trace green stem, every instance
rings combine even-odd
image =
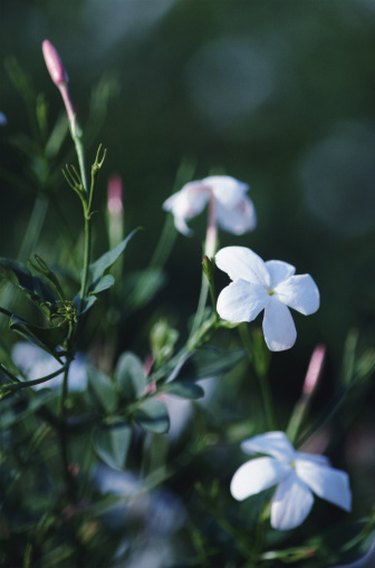
[[[87,287],[89,272],[90,261],[91,253],[91,242],[92,238],[91,223],[91,216],[89,211],[84,211],[85,216],[84,223],[84,253],[82,275],[80,294],[80,308],[82,308],[86,295],[87,291]]]
[[[214,255],[216,251],[217,241],[216,210],[215,200],[211,198],[208,204],[208,221],[204,249],[204,255],[211,259]],[[190,337],[193,336],[203,323],[204,313],[210,287],[206,276],[203,269],[202,271],[201,286],[197,309],[192,326]]]
[[[209,289],[208,281],[203,271],[202,274],[200,293],[197,308],[192,325],[190,337],[192,337],[197,331],[201,325],[204,317],[205,308],[207,301]]]
[[[294,409],[288,425],[286,430],[286,434],[292,444],[295,444],[296,440],[302,424],[307,413],[309,404],[306,398],[301,398],[301,400],[297,402]]]
[[[84,189],[86,194],[88,194],[88,187],[86,170],[82,140],[81,134],[77,133],[78,124],[77,127],[73,129],[71,127],[71,132],[72,138],[74,143],[77,156],[78,162],[82,183]]]
[[[249,361],[257,376],[262,398],[266,420],[267,429],[271,431],[276,429],[276,423],[272,395],[268,378],[268,374],[266,369],[259,365],[256,365],[254,355],[251,349],[252,340],[246,323],[239,325],[239,334]]]
[[[38,385],[48,381],[53,378],[54,378],[62,373],[66,371],[66,366],[65,366],[50,374],[40,378],[32,380],[26,381],[21,381],[7,370],[1,363],[0,368],[7,376],[9,378],[13,381],[13,384],[6,386],[5,390],[10,389],[11,393],[21,389]]]

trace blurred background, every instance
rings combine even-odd
[[[265,259],[283,259],[295,265],[298,273],[310,272],[320,287],[322,302],[320,312],[311,318],[295,317],[299,339],[291,351],[273,356],[271,363],[272,389],[290,408],[300,391],[309,356],[317,342],[327,345],[327,364],[317,408],[333,394],[339,380],[345,341],[350,330],[359,330],[358,349],[374,349],[375,287],[374,239],[375,235],[375,0],[283,0],[199,0],[28,0],[2,0],[0,24],[0,108],[8,120],[0,129],[1,161],[0,255],[17,255],[31,214],[37,185],[26,182],[30,166],[20,150],[20,132],[31,132],[27,109],[8,74],[15,60],[31,80],[36,93],[43,93],[48,103],[50,125],[63,113],[59,93],[51,82],[41,55],[41,40],[48,38],[55,44],[68,70],[72,95],[84,131],[89,133],[88,156],[93,157],[98,141],[108,147],[108,155],[95,203],[99,212],[106,209],[106,180],[114,173],[123,178],[126,232],[140,225],[144,228],[126,255],[125,271],[140,271],[150,261],[166,218],[161,204],[176,189],[176,177],[182,165],[196,180],[215,172],[229,174],[250,184],[250,194],[258,214],[258,229],[241,237],[220,233],[220,245],[242,245],[251,247]],[[124,348],[146,349],[137,337],[138,326],[160,314],[167,314],[176,327],[182,326],[196,306],[200,285],[201,251],[206,219],[204,214],[191,222],[193,238],[178,235],[166,265],[163,283],[156,298],[124,330]],[[371,494],[374,498],[375,436],[373,428],[374,389],[367,384],[354,412],[346,410],[344,455],[355,473],[354,481],[363,497],[362,513]],[[60,256],[56,228],[75,239],[80,230],[77,197],[64,186],[62,176],[56,174],[53,187],[47,188],[52,197],[37,245],[51,258]],[[100,254],[107,247],[105,222],[98,215],[95,249]]]

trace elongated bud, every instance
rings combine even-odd
[[[123,211],[123,190],[122,181],[120,176],[115,175],[110,178],[108,182],[107,191],[107,205],[108,211],[110,215],[120,215]]]
[[[314,350],[311,357],[308,369],[306,375],[303,388],[303,395],[308,398],[315,390],[322,371],[326,353],[326,346],[319,344]]]
[[[44,40],[42,44],[42,49],[45,62],[50,75],[53,82],[59,87],[64,84],[68,84],[68,77],[66,71],[59,55],[56,49],[53,45],[49,40]]]
[[[52,80],[59,90],[63,99],[71,130],[73,137],[79,134],[80,130],[77,124],[76,116],[68,88],[68,76],[60,57],[57,51],[53,45],[49,40],[44,40],[42,44],[42,49],[45,62]]]

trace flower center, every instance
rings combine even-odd
[[[267,294],[270,296],[276,295],[276,292],[271,288],[267,288]]]

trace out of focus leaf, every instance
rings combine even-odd
[[[178,381],[174,381],[166,384],[160,389],[163,392],[187,399],[198,399],[204,396],[204,391],[202,387],[193,382],[185,381],[180,382]]]
[[[128,278],[124,290],[124,294],[128,305],[131,309],[140,308],[150,301],[165,283],[165,274],[159,269],[149,269],[133,273]]]
[[[182,370],[179,376],[179,380],[194,380],[219,375],[228,371],[241,361],[244,356],[244,351],[240,350],[226,351],[212,346],[208,346],[200,349],[191,357],[188,363]]]
[[[117,364],[114,376],[124,396],[129,400],[133,400],[139,398],[144,392],[147,385],[147,381],[142,363],[137,356],[130,352],[126,352],[121,355]]]
[[[131,427],[124,425],[108,428],[98,428],[94,433],[93,441],[95,449],[100,458],[109,466],[115,469],[123,469],[131,440]]]
[[[166,405],[161,401],[154,399],[146,399],[137,409],[134,414],[134,418],[139,425],[145,430],[156,433],[164,433],[169,430],[170,422]]]
[[[109,377],[97,369],[91,368],[88,371],[89,387],[99,405],[106,412],[110,414],[114,412],[117,406],[117,396],[114,385]]]
[[[33,397],[26,400],[23,397],[22,402],[18,401],[7,405],[2,402],[2,410],[0,414],[0,430],[5,430],[29,416],[42,407],[47,402],[58,396],[58,393],[50,390],[40,390]]]
[[[54,303],[56,299],[51,289],[38,277],[32,275],[25,265],[20,262],[5,258],[0,258],[0,276],[17,286],[28,294],[32,300],[39,303],[46,302]]]

